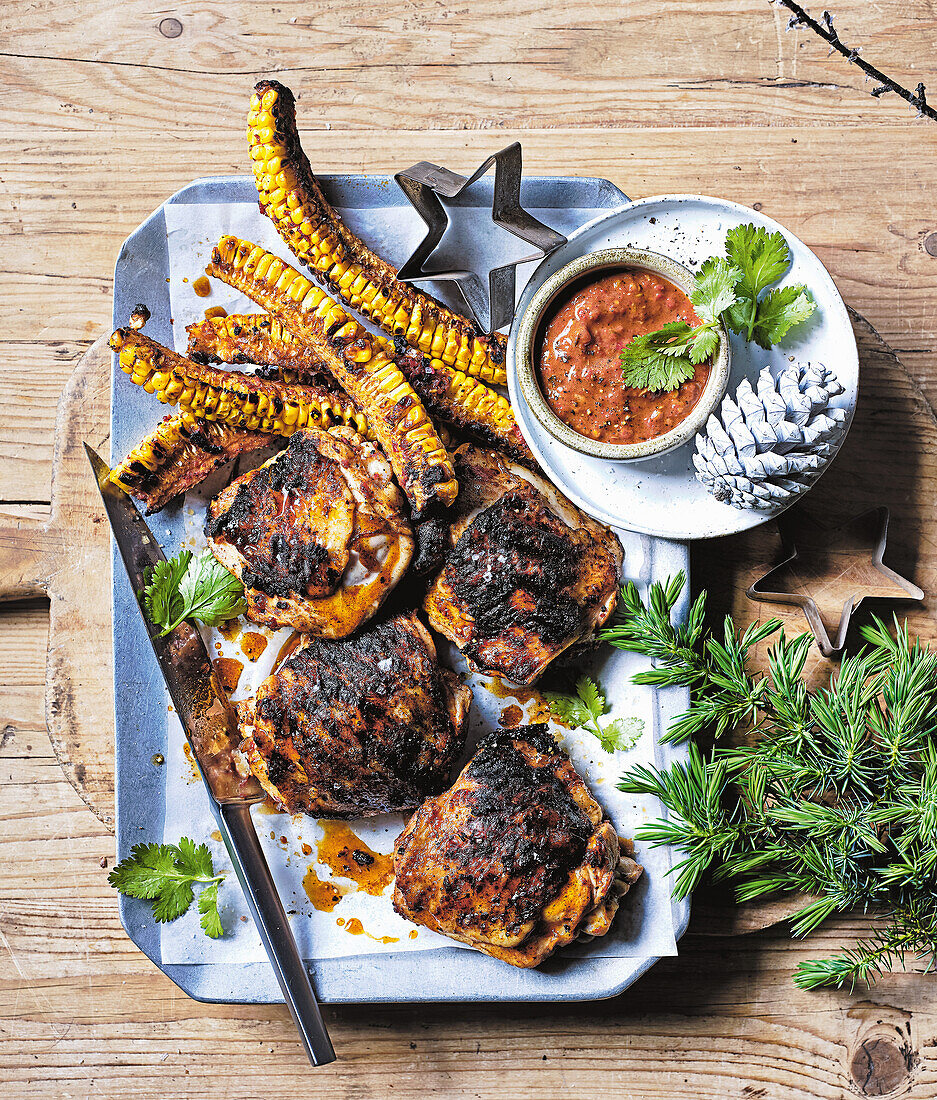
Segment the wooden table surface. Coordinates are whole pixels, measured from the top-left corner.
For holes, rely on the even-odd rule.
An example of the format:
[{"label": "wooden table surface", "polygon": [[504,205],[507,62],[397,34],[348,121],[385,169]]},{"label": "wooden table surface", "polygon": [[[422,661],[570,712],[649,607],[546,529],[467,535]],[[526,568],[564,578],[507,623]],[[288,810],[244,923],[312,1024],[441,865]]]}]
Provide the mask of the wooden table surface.
[{"label": "wooden table surface", "polygon": [[[895,97],[871,98],[861,75],[804,31],[787,31],[787,13],[760,0],[515,1],[388,0],[380,6],[349,0],[309,3],[214,0],[174,7],[129,0],[34,0],[0,9],[0,64],[4,78],[0,298],[0,507],[5,517],[38,518],[49,510],[53,422],[58,397],[79,356],[109,325],[113,263],[122,240],[162,200],[196,175],[248,171],[243,126],[250,87],[261,76],[277,75],[297,91],[306,149],[319,170],[390,171],[425,157],[464,171],[513,139],[522,140],[528,171],[605,175],[633,197],[683,190],[715,194],[756,206],[784,223],[820,255],[848,301],[895,349],[933,407],[937,401],[937,128]],[[792,943],[783,927],[743,937],[726,936],[716,909],[700,907],[676,959],[665,960],[619,999],[571,1007],[339,1008],[325,1011],[341,1061],[315,1074],[305,1066],[285,1008],[201,1006],[185,996],[138,952],[122,931],[103,862],[113,863],[114,837],[64,777],[50,745],[43,712],[48,605],[35,600],[0,609],[0,844],[0,1097],[33,1097],[526,1097],[654,1098],[937,1096],[937,1014],[934,978],[911,973],[886,977],[872,991],[800,993],[789,982],[794,965],[862,934],[859,918],[833,921],[808,943]],[[908,86],[930,80],[937,102],[937,13],[931,0],[841,0],[835,11],[839,33],[868,59]]]}]

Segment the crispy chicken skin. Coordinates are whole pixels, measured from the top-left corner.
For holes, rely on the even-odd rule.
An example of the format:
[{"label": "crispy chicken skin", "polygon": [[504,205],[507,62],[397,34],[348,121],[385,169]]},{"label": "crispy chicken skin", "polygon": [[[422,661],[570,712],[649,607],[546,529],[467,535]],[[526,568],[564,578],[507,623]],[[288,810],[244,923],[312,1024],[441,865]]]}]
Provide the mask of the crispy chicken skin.
[{"label": "crispy chicken skin", "polygon": [[335,641],[308,639],[260,686],[255,699],[239,707],[244,750],[253,772],[269,794],[289,812],[339,818],[367,816],[410,808],[445,787],[453,765],[462,750],[471,693],[451,671],[438,666],[433,638],[413,613],[374,624],[349,639]]},{"label": "crispy chicken skin", "polygon": [[455,453],[454,459],[461,492],[451,513],[445,564],[429,587],[423,604],[431,626],[454,642],[476,666],[522,684],[532,684],[557,655],[588,636],[609,617],[616,604],[623,551],[616,534],[578,510],[542,477],[492,451],[466,444]]},{"label": "crispy chicken skin", "polygon": [[293,435],[286,449],[261,467],[234,480],[211,504],[206,530],[214,556],[244,583],[248,619],[272,626],[288,626],[323,637],[345,637],[373,615],[408,567],[415,540],[404,514],[404,500],[379,449],[345,426],[328,430],[307,429]]},{"label": "crispy chicken skin", "polygon": [[607,932],[621,896],[642,871],[628,856],[621,860],[619,840],[612,825],[544,724],[494,732],[485,738],[450,790],[423,803],[396,841],[394,861],[395,877],[394,907],[400,915],[518,967],[534,967],[583,932],[595,936]]}]

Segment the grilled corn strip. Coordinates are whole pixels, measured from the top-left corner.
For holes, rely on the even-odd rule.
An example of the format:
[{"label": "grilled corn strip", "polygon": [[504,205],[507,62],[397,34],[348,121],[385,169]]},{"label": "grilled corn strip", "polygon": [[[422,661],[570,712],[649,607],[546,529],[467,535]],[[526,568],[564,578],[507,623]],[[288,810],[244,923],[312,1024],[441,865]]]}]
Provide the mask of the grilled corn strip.
[{"label": "grilled corn strip", "polygon": [[438,505],[449,506],[459,492],[451,460],[416,393],[400,372],[384,340],[377,340],[317,286],[274,255],[249,242],[227,235],[217,243],[206,272],[226,282],[278,317],[290,332],[311,348],[357,404],[362,408],[417,516]]},{"label": "grilled corn strip", "polygon": [[373,439],[367,418],[345,395],[337,395],[313,386],[289,385],[195,363],[160,345],[138,330],[118,328],[109,340],[110,346],[118,355],[121,369],[130,376],[132,381],[168,404],[179,404],[184,420],[220,421],[246,430],[286,436],[304,427],[329,428],[333,423],[350,424],[361,434]]},{"label": "grilled corn strip", "polygon": [[455,370],[438,360],[405,354],[397,357],[397,363],[431,414],[484,444],[504,452],[524,464],[538,468],[537,463],[518,427],[510,402],[496,391],[461,371]]},{"label": "grilled corn strip", "polygon": [[284,379],[308,382],[338,389],[338,385],[313,351],[284,327],[279,319],[270,314],[239,314],[204,320],[188,326],[188,357],[198,362],[218,361],[231,364],[253,363],[272,366],[283,372],[290,372]]},{"label": "grilled corn strip", "polygon": [[255,86],[248,117],[248,136],[252,166],[262,211],[270,218],[291,250],[350,305],[394,336],[401,336],[413,347],[464,372],[496,384],[506,384],[504,365],[506,338],[498,333],[488,336],[477,333],[474,324],[416,288],[397,279],[393,268],[368,248],[343,222],[325,199],[301,146],[296,125],[294,99],[290,90],[278,82],[262,81]]},{"label": "grilled corn strip", "polygon": [[175,496],[198,484],[214,470],[239,454],[269,446],[273,440],[270,434],[234,427],[224,422],[185,419],[182,415],[164,418],[111,472],[110,479],[146,505],[146,514],[157,512]]}]

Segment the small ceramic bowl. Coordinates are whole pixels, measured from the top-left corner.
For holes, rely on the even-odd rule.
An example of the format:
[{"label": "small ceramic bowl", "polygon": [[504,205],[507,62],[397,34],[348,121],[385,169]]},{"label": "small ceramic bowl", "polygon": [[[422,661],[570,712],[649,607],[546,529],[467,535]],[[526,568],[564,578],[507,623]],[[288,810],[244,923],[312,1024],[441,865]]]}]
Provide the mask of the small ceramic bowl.
[{"label": "small ceramic bowl", "polygon": [[649,440],[631,444],[615,444],[592,439],[577,432],[562,421],[546,401],[540,386],[538,364],[541,335],[552,305],[564,297],[573,283],[582,282],[585,276],[599,277],[616,270],[640,268],[661,275],[689,297],[694,285],[694,273],[669,257],[646,250],[619,247],[601,250],[576,258],[557,271],[542,284],[517,322],[518,330],[514,363],[508,366],[516,372],[519,392],[542,425],[562,443],[584,454],[619,461],[634,461],[662,455],[687,443],[700,431],[725,394],[730,372],[730,343],[726,327],[720,322],[719,339],[708,381],[699,401],[687,417],[668,432]]}]

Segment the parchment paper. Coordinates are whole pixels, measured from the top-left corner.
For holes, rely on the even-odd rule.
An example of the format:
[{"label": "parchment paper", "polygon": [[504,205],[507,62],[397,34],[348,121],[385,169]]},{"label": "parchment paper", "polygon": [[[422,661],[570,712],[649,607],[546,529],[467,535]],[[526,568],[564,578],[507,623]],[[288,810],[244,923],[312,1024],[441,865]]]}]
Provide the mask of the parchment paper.
[{"label": "parchment paper", "polygon": [[[392,912],[390,887],[378,898],[352,889],[331,912],[317,912],[311,905],[301,882],[311,867],[324,880],[332,873],[317,861],[316,843],[323,833],[318,823],[308,818],[266,813],[255,807],[254,820],[303,956],[309,959],[463,946],[420,927],[415,939],[409,936],[415,927]],[[612,705],[611,717],[638,717],[645,721],[644,733],[630,751],[605,754],[596,738],[585,731],[562,731],[562,743],[622,836],[632,836],[637,826],[662,812],[656,798],[625,796],[614,785],[626,765],[655,761],[655,694],[651,689],[631,684],[631,676],[647,663],[641,658],[604,647],[593,658],[588,670],[599,680]],[[229,312],[257,312],[253,304],[214,279],[210,298],[196,297],[191,284],[202,273],[217,237],[229,232],[251,240],[296,263],[254,204],[180,204],[166,206],[173,332],[177,351],[185,351],[185,326],[201,318],[207,306],[223,305]],[[568,949],[567,953],[603,957],[642,957],[676,955],[671,905],[668,850],[637,845],[637,858],[646,870],[639,884],[625,898],[609,935]],[[210,940],[201,932],[195,907],[178,921],[161,926],[161,954],[163,963],[249,962],[266,957],[233,875],[229,873],[218,895],[226,934],[221,940]],[[176,841],[182,834],[210,844],[218,869],[231,870],[221,840],[209,839],[215,828],[206,793],[184,749],[184,738],[175,715],[168,713],[164,840]],[[520,690],[518,698],[491,693],[487,676],[471,675],[467,679],[474,692],[468,753],[480,733],[496,726],[505,708],[521,706],[530,721],[543,720],[543,706]],[[234,699],[249,697],[270,670],[289,630],[273,632],[249,623],[248,628],[270,638],[262,656],[250,663],[235,640],[229,642],[215,629],[204,633],[211,653],[235,657],[245,665]],[[205,545],[202,528],[206,502],[234,476],[264,460],[256,455],[211,478],[185,499],[187,546],[196,551]],[[349,823],[353,831],[375,851],[389,853],[404,821],[400,814]],[[637,579],[649,575],[641,537],[621,531],[625,554],[625,576]],[[440,646],[440,656],[459,672],[466,668],[459,655]],[[347,930],[350,918],[359,919],[366,933],[352,936]],[[393,210],[392,217],[417,219],[413,211]],[[549,668],[540,687],[556,687]],[[421,233],[418,223],[406,228],[416,241]],[[312,848],[311,855],[302,855],[303,844]]]}]

